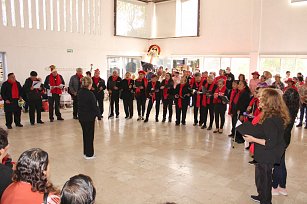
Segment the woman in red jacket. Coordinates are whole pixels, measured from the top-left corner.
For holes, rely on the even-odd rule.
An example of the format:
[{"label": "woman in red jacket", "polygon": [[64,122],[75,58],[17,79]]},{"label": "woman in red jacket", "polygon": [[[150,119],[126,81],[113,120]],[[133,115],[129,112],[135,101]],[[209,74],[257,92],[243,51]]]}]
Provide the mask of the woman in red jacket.
[{"label": "woman in red jacket", "polygon": [[225,114],[227,107],[227,105],[223,99],[223,97],[225,97],[227,93],[226,91],[227,91],[224,80],[219,80],[217,83],[218,87],[215,92],[214,95],[214,99],[215,109],[214,107],[215,116],[216,130],[212,132],[215,133],[223,133],[223,129],[225,121]]}]

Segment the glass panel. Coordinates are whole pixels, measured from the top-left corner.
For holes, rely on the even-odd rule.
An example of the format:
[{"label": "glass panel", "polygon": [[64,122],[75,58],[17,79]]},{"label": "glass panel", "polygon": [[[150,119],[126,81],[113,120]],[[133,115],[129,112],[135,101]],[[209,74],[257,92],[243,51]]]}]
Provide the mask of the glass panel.
[{"label": "glass panel", "polygon": [[46,0],[43,0],[43,22],[44,30],[47,30],[47,22],[46,7]]},{"label": "glass panel", "polygon": [[54,6],[53,0],[50,0],[50,30],[53,31],[54,29],[54,9],[53,4]]},{"label": "glass panel", "polygon": [[39,11],[39,0],[36,0],[35,2],[36,16],[36,28],[39,29],[40,27]]},{"label": "glass panel", "polygon": [[16,25],[16,21],[15,6],[15,1],[14,0],[10,0],[11,11],[11,15],[12,25],[14,28]]},{"label": "glass panel", "polygon": [[28,0],[28,10],[29,24],[29,28],[33,28],[32,15],[32,0]]},{"label": "glass panel", "polygon": [[252,78],[251,77],[249,73],[250,65],[250,58],[232,58],[231,61],[231,68],[232,72],[237,80],[239,75],[240,74],[244,74],[246,79]]},{"label": "glass panel", "polygon": [[226,68],[231,66],[231,58],[221,58],[221,69],[227,70],[226,69]]},{"label": "glass panel", "polygon": [[276,72],[280,73],[281,62],[280,58],[261,58],[260,63],[260,68],[259,70],[261,75],[263,72],[264,71],[270,71],[272,73],[278,73]]},{"label": "glass panel", "polygon": [[217,75],[218,73],[218,72],[221,66],[221,58],[206,57],[204,61],[204,70],[208,71],[209,73],[212,72],[216,72]]},{"label": "glass panel", "polygon": [[281,69],[279,70],[275,73],[273,74],[281,74],[282,77],[285,77],[286,75],[286,71],[289,71],[293,73],[291,74],[293,74],[297,72],[296,65],[296,59],[294,58],[282,58],[281,61]]}]

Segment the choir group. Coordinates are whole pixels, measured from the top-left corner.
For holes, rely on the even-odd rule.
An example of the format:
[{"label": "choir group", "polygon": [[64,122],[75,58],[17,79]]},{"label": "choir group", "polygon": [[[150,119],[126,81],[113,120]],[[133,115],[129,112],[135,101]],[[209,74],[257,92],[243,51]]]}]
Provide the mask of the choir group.
[{"label": "choir group", "polygon": [[[299,128],[303,125],[304,113],[307,130],[307,76],[304,81],[303,75],[299,72],[296,78],[290,78],[290,71],[284,80],[278,73],[274,76],[275,82],[270,72],[266,71],[261,75],[256,71],[252,73],[253,78],[248,82],[242,73],[236,80],[230,69],[220,70],[218,77],[213,73],[195,71],[193,74],[189,71],[180,72],[174,69],[171,74],[161,67],[154,72],[151,70],[138,72],[138,76],[135,80],[131,73],[127,72],[124,79],[120,78],[117,71],[113,72],[106,82],[101,78],[99,69],[95,70],[93,77],[83,76],[83,69],[79,67],[69,81],[68,91],[71,95],[73,100],[73,118],[79,120],[83,131],[84,155],[85,159],[95,159],[93,144],[95,119],[101,120],[104,112],[104,104],[105,90],[108,91],[110,105],[108,119],[118,118],[120,113],[119,102],[122,98],[124,106],[125,118],[129,119],[133,118],[133,107],[135,98],[137,106],[138,121],[148,122],[151,111],[155,107],[155,122],[159,122],[160,105],[162,104],[162,122],[172,122],[173,106],[175,106],[176,117],[175,126],[186,125],[187,108],[193,107],[194,119],[193,126],[199,126],[203,129],[212,130],[214,121],[216,126],[212,133],[223,133],[226,111],[232,118],[232,129],[229,137],[234,137],[237,143],[250,142],[248,147],[254,155],[255,174],[258,196],[250,196],[253,200],[263,203],[271,203],[272,195],[287,195],[286,184],[285,150],[290,143],[291,132],[300,107]],[[77,175],[69,179],[65,184],[61,193],[53,187],[48,180],[49,172],[49,161],[47,152],[40,149],[31,149],[23,152],[17,163],[16,169],[13,174],[11,158],[7,153],[9,145],[6,131],[0,128],[0,170],[4,176],[0,183],[0,199],[3,192],[1,203],[57,203],[90,203],[94,203],[96,192],[90,178],[84,175]],[[1,96],[4,102],[6,125],[8,129],[12,128],[13,118],[17,127],[22,127],[20,116],[24,99],[29,107],[30,124],[35,125],[35,111],[36,113],[36,122],[41,124],[42,98],[48,98],[50,123],[54,121],[54,111],[58,121],[63,121],[60,111],[60,96],[65,86],[64,78],[59,73],[53,64],[50,68],[51,72],[43,83],[36,72],[32,71],[22,87],[13,73],[8,74],[8,80],[4,82],[1,88]],[[247,134],[237,129],[238,120],[244,124],[252,124],[261,136]],[[86,196],[87,202],[81,201]]]}]

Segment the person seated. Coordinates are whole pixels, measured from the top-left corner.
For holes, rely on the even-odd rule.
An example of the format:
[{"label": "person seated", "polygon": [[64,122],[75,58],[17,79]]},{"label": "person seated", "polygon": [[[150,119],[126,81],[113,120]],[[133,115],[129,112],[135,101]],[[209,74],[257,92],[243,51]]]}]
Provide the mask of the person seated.
[{"label": "person seated", "polygon": [[9,145],[8,142],[8,133],[4,129],[0,128],[0,173],[1,177],[0,182],[0,200],[4,191],[12,182],[12,177],[13,173],[12,164],[10,157],[8,154]]},{"label": "person seated", "polygon": [[60,202],[59,192],[58,191],[49,180],[50,170],[49,160],[48,153],[38,148],[34,148],[26,151],[22,153],[17,162],[16,169],[13,175],[13,183],[7,187],[2,196],[1,200],[1,204],[31,204],[40,204],[44,203],[51,204],[59,204]]},{"label": "person seated", "polygon": [[90,177],[82,174],[80,174],[72,177],[65,183],[62,189],[61,194],[61,204],[95,204],[96,190]]}]

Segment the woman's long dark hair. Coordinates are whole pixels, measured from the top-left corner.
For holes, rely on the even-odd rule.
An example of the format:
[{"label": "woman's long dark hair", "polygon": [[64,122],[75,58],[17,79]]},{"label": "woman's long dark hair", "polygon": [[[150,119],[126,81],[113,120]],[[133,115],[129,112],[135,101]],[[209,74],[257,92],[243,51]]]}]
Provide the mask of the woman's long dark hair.
[{"label": "woman's long dark hair", "polygon": [[22,181],[25,182],[30,183],[32,187],[31,190],[34,192],[38,192],[36,191],[43,193],[55,192],[56,191],[52,184],[48,182],[48,179],[46,173],[49,162],[48,153],[38,148],[33,148],[22,153],[18,160],[16,167],[16,169],[13,176],[13,180],[14,182],[18,182]]},{"label": "woman's long dark hair", "polygon": [[291,119],[291,121],[294,121],[298,113],[298,112],[300,105],[300,98],[299,94],[295,89],[291,88],[288,88],[283,95],[283,98],[285,102],[287,107],[288,107]]},{"label": "woman's long dark hair", "polygon": [[247,82],[245,81],[240,81],[238,82],[242,82],[245,87],[246,88],[244,88],[247,93],[250,93],[251,92],[249,87],[248,86]]}]

